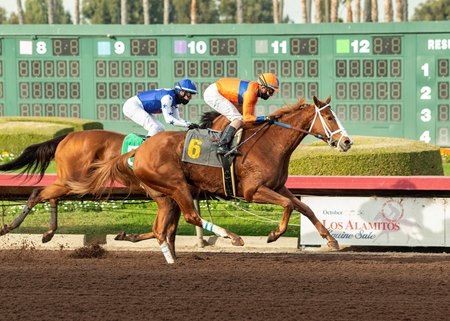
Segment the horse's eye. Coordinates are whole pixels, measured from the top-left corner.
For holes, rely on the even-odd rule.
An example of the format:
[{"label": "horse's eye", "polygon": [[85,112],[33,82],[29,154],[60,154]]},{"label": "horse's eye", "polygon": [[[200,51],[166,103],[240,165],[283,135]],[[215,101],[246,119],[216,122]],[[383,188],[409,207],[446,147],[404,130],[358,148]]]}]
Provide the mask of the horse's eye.
[{"label": "horse's eye", "polygon": [[334,120],[333,119],[333,117],[332,116],[328,116],[327,120],[330,121]]}]

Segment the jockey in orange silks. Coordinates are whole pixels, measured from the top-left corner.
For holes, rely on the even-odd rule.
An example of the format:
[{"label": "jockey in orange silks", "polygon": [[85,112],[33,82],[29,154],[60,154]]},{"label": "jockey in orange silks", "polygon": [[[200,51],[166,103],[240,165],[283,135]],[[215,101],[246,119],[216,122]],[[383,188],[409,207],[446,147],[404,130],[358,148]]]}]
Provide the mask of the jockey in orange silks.
[{"label": "jockey in orange silks", "polygon": [[[260,75],[257,82],[244,80],[233,78],[223,78],[212,84],[204,91],[204,101],[212,108],[229,119],[231,123],[224,130],[218,143],[217,153],[223,155],[229,152],[230,148],[229,145],[236,131],[243,126],[244,123],[248,123],[260,121],[272,121],[274,120],[266,116],[255,116],[255,108],[259,97],[266,100],[273,96],[274,92],[279,90],[279,82],[277,76],[272,73],[265,73]],[[236,106],[242,106],[243,115],[242,116],[236,108]]]}]

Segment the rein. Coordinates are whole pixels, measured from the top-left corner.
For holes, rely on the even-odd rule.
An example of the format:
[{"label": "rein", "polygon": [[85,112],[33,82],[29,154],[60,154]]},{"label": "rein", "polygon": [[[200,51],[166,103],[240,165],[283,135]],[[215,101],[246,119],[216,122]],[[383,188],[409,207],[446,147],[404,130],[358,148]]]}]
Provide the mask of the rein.
[{"label": "rein", "polygon": [[285,123],[280,123],[282,122],[275,121],[274,124],[288,129],[292,129],[306,134],[311,135],[319,139],[323,139],[323,137],[321,134],[317,134],[310,131],[305,130],[301,128],[295,127]]},{"label": "rein", "polygon": [[[340,141],[344,136],[348,136],[344,128],[335,114],[331,109],[331,111],[339,127],[336,131],[332,132],[326,123],[321,113],[322,110],[331,106],[328,104],[320,108],[315,105],[315,113],[314,118],[311,123],[309,130],[306,130],[292,126],[291,125],[275,121],[274,124],[286,128],[291,129],[311,135],[319,139],[323,139],[326,138],[327,143],[328,143],[331,147],[333,143],[332,136],[338,133],[343,132],[337,143],[335,148],[338,148]],[[321,122],[322,126],[326,134],[326,137],[322,135],[311,132],[311,130],[315,123],[318,117]]]},{"label": "rein", "polygon": [[[339,128],[337,131],[332,132],[326,123],[321,113],[322,110],[331,106],[328,104],[319,108],[315,105],[315,114],[310,126],[309,130],[307,130],[284,123],[276,121],[275,120],[273,124],[289,129],[290,129],[310,135],[322,140],[326,139],[327,143],[331,146],[333,142],[332,136],[338,133],[343,132],[339,140],[343,139],[344,136],[348,136],[344,128],[335,114],[331,109],[331,111],[334,116]],[[267,122],[257,130],[250,136],[242,142],[230,150],[230,151],[224,155],[228,156],[235,152],[238,148],[244,144],[253,137],[261,130],[271,123]],[[317,134],[311,131],[318,117],[320,121],[326,134],[326,137],[320,134]],[[338,148],[340,141],[339,141],[335,148]]]}]

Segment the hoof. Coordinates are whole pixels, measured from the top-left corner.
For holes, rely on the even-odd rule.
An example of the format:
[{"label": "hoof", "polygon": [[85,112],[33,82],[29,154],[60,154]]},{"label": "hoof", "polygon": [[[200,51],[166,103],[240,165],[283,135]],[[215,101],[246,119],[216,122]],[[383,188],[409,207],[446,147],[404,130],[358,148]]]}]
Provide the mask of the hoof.
[{"label": "hoof", "polygon": [[340,250],[340,248],[338,242],[334,240],[335,241],[329,241],[327,244],[327,245],[329,249],[329,250],[336,251]]},{"label": "hoof", "polygon": [[9,231],[8,225],[5,224],[0,230],[0,236],[3,235],[7,234]]},{"label": "hoof", "polygon": [[117,234],[114,239],[115,240],[126,240],[126,233],[124,232],[120,232],[122,233]]},{"label": "hoof", "polygon": [[42,243],[46,243],[50,241],[50,239],[51,241],[54,235],[54,232],[50,231],[49,231],[45,233],[44,233],[42,237]]},{"label": "hoof", "polygon": [[243,239],[239,236],[235,237],[233,237],[232,240],[232,245],[235,246],[243,246],[244,244],[244,243]]},{"label": "hoof", "polygon": [[275,241],[280,237],[276,235],[274,231],[272,231],[268,236],[267,243],[270,243]]},{"label": "hoof", "polygon": [[243,246],[244,244],[244,242],[242,238],[238,235],[232,232],[228,231],[228,237],[231,238],[231,242],[233,246]]},{"label": "hoof", "polygon": [[132,234],[128,235],[124,232],[122,232],[117,235],[115,235],[117,236],[113,239],[123,241],[127,241],[135,243],[140,241],[138,238],[138,234]]}]

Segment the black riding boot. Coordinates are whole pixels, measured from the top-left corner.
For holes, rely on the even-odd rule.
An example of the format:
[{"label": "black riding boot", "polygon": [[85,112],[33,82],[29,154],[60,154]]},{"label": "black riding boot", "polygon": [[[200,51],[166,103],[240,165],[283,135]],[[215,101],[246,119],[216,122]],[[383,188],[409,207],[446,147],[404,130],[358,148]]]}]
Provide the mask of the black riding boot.
[{"label": "black riding boot", "polygon": [[217,154],[222,155],[227,154],[230,150],[230,149],[229,145],[234,136],[236,129],[230,125],[228,125],[222,133],[220,140],[218,143]]}]

